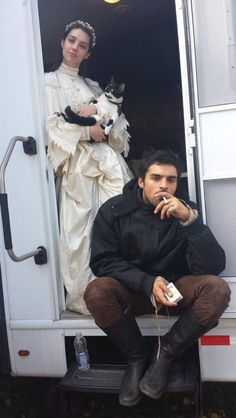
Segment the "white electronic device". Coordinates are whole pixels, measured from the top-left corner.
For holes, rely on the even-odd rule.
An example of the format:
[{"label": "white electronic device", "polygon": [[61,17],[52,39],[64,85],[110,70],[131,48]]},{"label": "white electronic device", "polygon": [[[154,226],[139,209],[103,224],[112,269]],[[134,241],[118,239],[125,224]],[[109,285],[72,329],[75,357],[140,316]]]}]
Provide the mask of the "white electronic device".
[{"label": "white electronic device", "polygon": [[168,296],[165,292],[165,295],[169,302],[178,302],[184,297],[181,294],[172,282],[170,282],[167,286],[171,292],[172,294],[171,298],[170,296]]}]

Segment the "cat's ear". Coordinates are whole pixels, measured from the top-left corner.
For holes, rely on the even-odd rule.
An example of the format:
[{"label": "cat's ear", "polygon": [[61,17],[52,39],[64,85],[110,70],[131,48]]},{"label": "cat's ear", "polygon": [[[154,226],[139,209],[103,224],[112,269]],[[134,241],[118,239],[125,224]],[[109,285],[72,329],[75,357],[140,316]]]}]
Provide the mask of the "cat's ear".
[{"label": "cat's ear", "polygon": [[124,92],[125,88],[125,83],[122,83],[119,87],[118,91],[120,95],[121,94]]},{"label": "cat's ear", "polygon": [[109,84],[114,84],[115,80],[114,81],[114,76],[111,76],[111,78]]}]

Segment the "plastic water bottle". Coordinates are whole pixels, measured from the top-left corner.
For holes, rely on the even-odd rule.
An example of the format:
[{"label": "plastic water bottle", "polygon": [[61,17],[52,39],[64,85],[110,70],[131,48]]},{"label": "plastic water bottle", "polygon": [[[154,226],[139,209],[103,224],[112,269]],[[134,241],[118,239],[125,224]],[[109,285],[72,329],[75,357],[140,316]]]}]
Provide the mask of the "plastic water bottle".
[{"label": "plastic water bottle", "polygon": [[84,336],[79,332],[80,333],[76,333],[76,336],[74,340],[74,345],[76,358],[77,366],[79,370],[88,370],[90,367],[89,352],[88,354],[87,342]]}]

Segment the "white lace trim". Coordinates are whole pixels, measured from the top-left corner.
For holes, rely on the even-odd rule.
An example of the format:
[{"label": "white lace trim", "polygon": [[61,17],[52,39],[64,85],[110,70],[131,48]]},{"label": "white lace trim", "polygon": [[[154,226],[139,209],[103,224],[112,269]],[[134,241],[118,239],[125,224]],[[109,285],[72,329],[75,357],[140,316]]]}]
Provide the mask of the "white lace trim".
[{"label": "white lace trim", "polygon": [[58,67],[58,71],[59,71],[64,74],[68,75],[68,76],[77,78],[78,77],[79,67],[78,68],[74,68],[69,66],[62,62],[59,68]]}]

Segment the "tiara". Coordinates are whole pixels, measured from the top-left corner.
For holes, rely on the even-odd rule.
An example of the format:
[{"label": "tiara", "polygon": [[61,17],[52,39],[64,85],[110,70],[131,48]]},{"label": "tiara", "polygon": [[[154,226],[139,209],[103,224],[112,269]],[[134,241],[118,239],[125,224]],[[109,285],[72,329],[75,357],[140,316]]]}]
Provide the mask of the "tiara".
[{"label": "tiara", "polygon": [[70,23],[66,25],[65,30],[66,33],[69,29],[71,27],[76,24],[78,24],[85,28],[91,33],[92,39],[92,49],[95,46],[96,42],[96,35],[93,27],[87,22],[85,22],[81,20],[75,20],[77,21],[70,22]]}]

